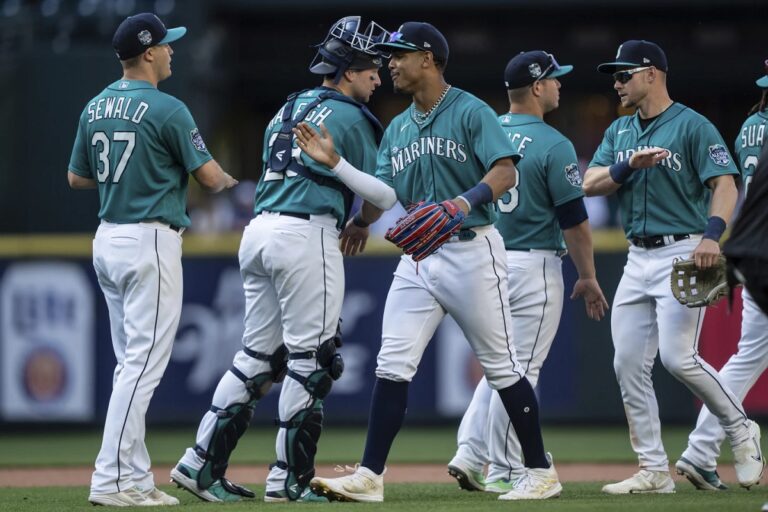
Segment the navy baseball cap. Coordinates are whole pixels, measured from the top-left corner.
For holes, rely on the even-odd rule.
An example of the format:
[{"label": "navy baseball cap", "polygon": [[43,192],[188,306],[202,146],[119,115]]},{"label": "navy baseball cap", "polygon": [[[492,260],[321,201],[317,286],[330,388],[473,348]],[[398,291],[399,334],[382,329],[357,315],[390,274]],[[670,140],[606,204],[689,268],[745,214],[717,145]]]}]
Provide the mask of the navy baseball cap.
[{"label": "navy baseball cap", "polygon": [[656,44],[652,42],[643,40],[629,40],[620,45],[617,52],[615,61],[601,64],[596,68],[600,72],[611,74],[621,69],[649,66],[653,66],[658,69],[664,72],[668,72],[668,65],[666,56],[663,50]]},{"label": "navy baseball cap", "polygon": [[543,51],[538,50],[534,51],[522,52],[511,59],[506,66],[504,73],[504,78],[505,84],[508,89],[515,89],[529,85],[538,80],[552,78],[556,78],[565,75],[573,70],[573,65],[559,65],[553,55]]},{"label": "navy baseball cap", "polygon": [[756,80],[756,83],[759,87],[764,88],[768,88],[768,60],[764,61],[766,72],[766,76],[761,77],[760,79]]},{"label": "navy baseball cap", "polygon": [[158,45],[170,43],[179,39],[185,35],[187,29],[182,27],[167,29],[161,20],[154,13],[142,13],[127,17],[118,27],[113,37],[112,44],[120,60],[127,60],[142,54],[147,48]]},{"label": "navy baseball cap", "polygon": [[376,45],[377,49],[390,52],[395,51],[427,51],[432,52],[434,56],[447,63],[449,52],[449,47],[447,41],[441,32],[436,29],[433,25],[425,22],[406,22],[401,25],[396,32],[391,33],[388,41]]}]

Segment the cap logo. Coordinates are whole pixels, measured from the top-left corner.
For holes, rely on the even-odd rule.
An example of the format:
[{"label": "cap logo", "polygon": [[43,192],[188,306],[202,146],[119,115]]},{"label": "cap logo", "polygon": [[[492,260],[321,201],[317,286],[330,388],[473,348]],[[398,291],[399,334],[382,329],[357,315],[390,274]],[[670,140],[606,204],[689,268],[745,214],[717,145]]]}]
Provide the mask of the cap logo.
[{"label": "cap logo", "polygon": [[650,62],[650,60],[649,59],[644,57],[643,60],[642,58],[644,64],[649,64]]},{"label": "cap logo", "polygon": [[147,46],[151,44],[153,39],[151,33],[147,30],[143,30],[137,34],[139,35],[137,36],[139,41],[142,45]]},{"label": "cap logo", "polygon": [[618,59],[619,59],[623,45],[623,44],[618,47],[617,53],[615,58]]},{"label": "cap logo", "polygon": [[431,48],[431,46],[428,42],[424,42],[422,46],[426,48]]},{"label": "cap logo", "polygon": [[542,73],[541,66],[537,63],[533,63],[528,66],[528,70],[531,76],[535,78],[539,77]]}]

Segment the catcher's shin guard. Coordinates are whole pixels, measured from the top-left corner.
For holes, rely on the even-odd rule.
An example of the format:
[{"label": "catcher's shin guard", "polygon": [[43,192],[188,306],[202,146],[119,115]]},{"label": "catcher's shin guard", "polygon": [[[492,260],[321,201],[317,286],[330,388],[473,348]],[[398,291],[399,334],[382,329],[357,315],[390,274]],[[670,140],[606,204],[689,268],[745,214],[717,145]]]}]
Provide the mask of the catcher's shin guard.
[{"label": "catcher's shin guard", "polygon": [[253,416],[256,404],[269,390],[274,382],[282,382],[287,370],[287,350],[285,346],[281,346],[273,355],[267,355],[247,349],[243,349],[250,357],[270,363],[270,371],[258,374],[254,377],[248,378],[234,366],[229,370],[243,382],[250,395],[250,400],[246,403],[236,403],[224,408],[211,407],[211,411],[217,415],[216,423],[206,451],[197,446],[195,450],[204,462],[197,475],[198,486],[202,489],[207,489],[225,475],[230,455],[235,448],[239,439],[246,431]]},{"label": "catcher's shin guard", "polygon": [[286,461],[277,461],[274,465],[287,471],[285,486],[286,496],[293,501],[299,499],[315,473],[314,463],[317,446],[322,431],[323,415],[323,400],[330,392],[334,380],[338,379],[343,372],[344,364],[340,354],[336,353],[336,347],[341,345],[340,331],[336,336],[322,343],[317,351],[290,354],[288,359],[303,359],[316,358],[321,368],[305,377],[290,370],[286,375],[302,384],[312,399],[312,405],[299,411],[287,421],[280,421],[279,426],[286,429]]}]

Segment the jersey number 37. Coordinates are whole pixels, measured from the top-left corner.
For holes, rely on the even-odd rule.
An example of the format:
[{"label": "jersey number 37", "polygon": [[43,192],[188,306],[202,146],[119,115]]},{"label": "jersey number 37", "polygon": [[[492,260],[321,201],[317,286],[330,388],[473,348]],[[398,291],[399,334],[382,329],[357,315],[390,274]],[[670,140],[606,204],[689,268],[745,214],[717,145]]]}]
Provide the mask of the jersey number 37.
[{"label": "jersey number 37", "polygon": [[134,150],[136,143],[136,133],[117,131],[112,134],[112,140],[105,132],[99,131],[93,134],[91,141],[92,146],[96,148],[98,152],[99,165],[97,167],[97,177],[99,183],[105,183],[109,178],[112,167],[109,157],[111,146],[115,144],[117,150],[121,149],[116,143],[122,146],[122,151],[119,155],[115,154],[117,164],[114,168],[113,183],[118,183],[129,162]]}]

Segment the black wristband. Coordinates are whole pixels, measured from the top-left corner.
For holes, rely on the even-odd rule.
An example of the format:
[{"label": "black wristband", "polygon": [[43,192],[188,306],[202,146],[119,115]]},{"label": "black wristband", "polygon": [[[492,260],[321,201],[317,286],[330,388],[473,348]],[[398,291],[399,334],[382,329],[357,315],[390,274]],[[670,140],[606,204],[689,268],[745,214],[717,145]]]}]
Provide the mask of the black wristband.
[{"label": "black wristband", "polygon": [[616,163],[609,167],[609,172],[610,176],[615,183],[622,184],[627,181],[635,169],[632,169],[629,164],[629,159]]},{"label": "black wristband", "polygon": [[363,219],[360,211],[359,211],[353,216],[352,220],[353,224],[358,227],[362,228],[366,228],[370,226],[370,223],[367,222]]},{"label": "black wristband", "polygon": [[726,222],[720,217],[716,216],[712,216],[708,218],[708,222],[702,238],[714,240],[718,243],[722,235],[726,228]]}]

